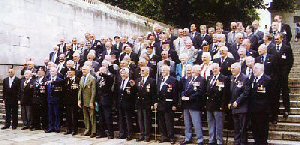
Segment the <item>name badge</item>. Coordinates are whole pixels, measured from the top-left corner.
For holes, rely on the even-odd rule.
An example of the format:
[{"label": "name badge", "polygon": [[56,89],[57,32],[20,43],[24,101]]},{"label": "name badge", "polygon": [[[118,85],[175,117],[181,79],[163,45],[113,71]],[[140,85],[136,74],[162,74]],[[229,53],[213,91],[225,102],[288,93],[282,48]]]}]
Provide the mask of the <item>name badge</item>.
[{"label": "name badge", "polygon": [[286,54],[282,55],[282,59],[286,59],[286,55],[284,55]]},{"label": "name badge", "polygon": [[182,97],[182,100],[187,101],[189,100],[189,97]]},{"label": "name badge", "polygon": [[243,87],[243,82],[238,82],[237,87],[239,88]]},{"label": "name badge", "polygon": [[172,99],[165,99],[166,102],[172,102],[174,100]]},{"label": "name badge", "polygon": [[257,92],[260,93],[266,93],[266,89],[262,84],[259,88],[258,86]]}]

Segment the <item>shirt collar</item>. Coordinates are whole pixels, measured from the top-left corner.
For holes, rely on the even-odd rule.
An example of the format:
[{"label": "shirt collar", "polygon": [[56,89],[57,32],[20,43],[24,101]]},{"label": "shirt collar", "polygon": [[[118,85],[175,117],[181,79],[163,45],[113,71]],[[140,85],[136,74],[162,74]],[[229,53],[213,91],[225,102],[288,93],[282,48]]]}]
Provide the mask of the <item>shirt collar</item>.
[{"label": "shirt collar", "polygon": [[14,80],[15,78],[15,76],[11,77],[8,78]]}]

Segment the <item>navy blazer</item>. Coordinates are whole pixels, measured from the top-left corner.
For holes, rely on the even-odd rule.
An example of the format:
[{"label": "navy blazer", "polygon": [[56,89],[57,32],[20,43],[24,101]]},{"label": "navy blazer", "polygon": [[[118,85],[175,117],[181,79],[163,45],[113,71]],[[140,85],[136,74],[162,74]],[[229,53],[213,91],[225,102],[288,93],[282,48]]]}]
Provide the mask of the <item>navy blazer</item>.
[{"label": "navy blazer", "polygon": [[231,83],[230,87],[231,99],[230,101],[231,105],[236,101],[238,105],[237,104],[237,108],[234,108],[232,107],[232,114],[245,113],[249,112],[248,111],[248,101],[250,90],[250,85],[251,83],[248,77],[245,75],[241,73],[240,74],[235,80],[233,75],[232,77],[231,75]]},{"label": "navy blazer", "polygon": [[[63,79],[62,79],[58,77],[56,77],[56,80],[52,81],[54,82],[48,83],[48,103],[58,103],[59,99],[63,97],[63,83],[64,83]],[[49,82],[51,79],[51,75],[49,78]]]},{"label": "navy blazer", "polygon": [[[167,80],[166,80],[164,84],[162,84],[162,79],[160,79],[158,80],[157,91],[157,98],[156,102],[158,103],[158,110],[161,111],[170,111],[172,110],[172,106],[177,106],[178,98],[177,81],[175,77],[169,76]],[[161,83],[162,85],[162,89],[160,89]]]}]

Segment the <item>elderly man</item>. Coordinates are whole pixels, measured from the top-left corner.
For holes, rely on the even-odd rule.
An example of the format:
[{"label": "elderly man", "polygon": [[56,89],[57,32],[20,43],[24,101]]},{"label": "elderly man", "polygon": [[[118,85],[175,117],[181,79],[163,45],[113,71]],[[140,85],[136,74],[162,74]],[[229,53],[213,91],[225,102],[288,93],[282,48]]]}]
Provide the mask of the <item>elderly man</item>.
[{"label": "elderly man", "polygon": [[238,60],[239,58],[239,56],[238,51],[242,44],[244,38],[242,33],[236,33],[235,36],[235,40],[236,40],[234,44],[232,44],[229,50],[229,52],[231,52],[235,60]]},{"label": "elderly man", "polygon": [[124,48],[124,54],[123,52],[120,56],[120,61],[122,61],[123,60],[125,56],[129,56],[131,59],[131,60],[135,62],[136,65],[138,63],[138,59],[139,59],[137,54],[132,51],[132,47],[128,45],[125,45]]},{"label": "elderly man", "polygon": [[88,66],[83,66],[82,68],[82,72],[83,76],[82,76],[79,84],[78,99],[78,106],[83,109],[84,118],[85,130],[83,134],[85,136],[89,136],[90,134],[90,138],[92,138],[96,136],[96,123],[95,106],[96,86],[96,79],[90,73],[90,69],[92,69]]},{"label": "elderly man", "polygon": [[238,51],[239,59],[235,61],[237,62],[240,62],[241,66],[241,71],[244,72],[245,72],[246,66],[247,68],[246,63],[246,56],[247,58],[246,53],[246,48],[243,46],[242,45]]},{"label": "elderly man", "polygon": [[225,75],[226,76],[231,76],[231,68],[230,66],[236,61],[232,58],[229,58],[228,55],[228,48],[226,46],[222,46],[220,49],[221,57],[219,58],[214,59],[213,61],[214,63],[218,63],[221,68],[220,70],[221,74]]},{"label": "elderly man", "polygon": [[162,59],[162,60],[157,63],[157,69],[156,78],[157,80],[161,77],[162,73],[162,67],[163,65],[167,65],[170,66],[170,73],[171,75],[175,75],[175,62],[169,59],[168,55],[169,57],[169,55],[168,51],[162,51],[161,55]]},{"label": "elderly man", "polygon": [[179,57],[179,58],[181,62],[182,63],[177,64],[176,67],[176,77],[178,81],[180,81],[182,77],[186,76],[186,65],[189,64],[193,64],[190,62],[188,62],[188,55],[186,53],[182,53]]},{"label": "elderly man", "polygon": [[24,79],[21,80],[20,97],[21,95],[21,114],[24,126],[22,129],[23,130],[30,128],[32,125],[32,101],[34,90],[34,79],[32,79],[32,73],[30,70],[26,70],[24,73]]},{"label": "elderly man", "polygon": [[206,80],[208,79],[211,74],[211,70],[210,65],[212,64],[211,57],[210,53],[208,52],[203,52],[202,57],[202,62],[203,62],[200,66],[201,70],[200,68],[200,75]]},{"label": "elderly man", "polygon": [[255,58],[256,56],[257,58],[257,54],[258,55],[256,50],[257,50],[257,47],[255,51],[254,49],[253,51],[252,45],[250,39],[244,39],[242,43],[242,47],[243,45],[246,49],[246,54],[247,56],[251,56]]},{"label": "elderly man", "polygon": [[249,56],[247,57],[246,58],[246,69],[243,70],[245,71],[241,73],[243,73],[247,76],[248,76],[249,79],[252,78],[253,74],[253,70],[255,62],[255,58],[254,58],[250,56]]},{"label": "elderly man", "polygon": [[20,80],[19,78],[15,76],[15,70],[13,69],[9,69],[8,72],[8,77],[3,80],[3,99],[5,106],[6,117],[5,118],[5,125],[0,129],[6,129],[10,127],[12,124],[12,128],[13,130],[17,128],[18,124],[18,99],[20,87]]},{"label": "elderly man", "polygon": [[158,110],[159,126],[159,127],[161,134],[161,138],[160,142],[165,142],[170,141],[172,145],[173,144],[175,143],[174,130],[174,112],[172,112],[176,110],[177,102],[178,102],[177,85],[177,81],[175,77],[170,76],[170,66],[164,65],[163,65],[161,69],[162,77],[159,79],[157,87],[158,87],[157,95],[158,95],[157,99],[154,104],[154,108]]},{"label": "elderly man", "polygon": [[44,132],[49,133],[54,132],[59,133],[60,131],[60,114],[59,107],[63,93],[62,94],[63,86],[63,79],[59,78],[57,75],[57,69],[54,67],[53,66],[50,70],[50,75],[48,83],[47,81],[48,104],[48,115],[49,123],[48,130]]},{"label": "elderly man", "polygon": [[147,142],[151,141],[150,140],[151,126],[151,105],[153,104],[155,96],[156,96],[156,83],[154,79],[149,75],[150,73],[150,68],[148,67],[141,67],[141,72],[140,76],[137,80],[138,84],[137,85],[138,90],[137,94],[136,105],[138,115],[138,119],[141,136],[140,137],[137,141],[141,141],[145,140]]},{"label": "elderly man", "polygon": [[60,63],[59,62],[59,55],[62,53],[59,51],[59,47],[58,46],[54,46],[53,50],[49,55],[49,59],[50,61],[55,63],[56,64]]},{"label": "elderly man", "polygon": [[225,111],[229,100],[229,89],[230,83],[229,78],[221,74],[219,64],[215,63],[214,62],[211,66],[211,71],[212,69],[213,75],[208,79],[207,88],[207,101],[206,106],[207,112],[207,116],[209,131],[209,144],[215,144],[217,143],[219,145],[223,144],[223,111]]},{"label": "elderly man", "polygon": [[212,38],[211,36],[207,34],[207,26],[205,25],[200,25],[200,34],[196,36],[195,41],[196,45],[195,43],[195,48],[199,50],[200,48],[202,51],[204,45],[205,46],[206,46],[211,44],[212,42]]},{"label": "elderly man", "polygon": [[135,107],[135,103],[137,88],[134,80],[132,80],[129,76],[129,69],[127,68],[122,68],[120,71],[121,80],[118,82],[120,85],[118,92],[119,98],[119,124],[120,134],[119,138],[121,139],[132,140],[133,136],[133,124],[132,120],[133,114]]},{"label": "elderly man", "polygon": [[231,22],[231,30],[227,35],[227,43],[232,44],[236,43],[236,41],[235,36],[238,30],[237,29],[237,23],[235,22]]},{"label": "elderly man", "polygon": [[183,51],[184,52],[179,53],[181,54],[186,53],[188,56],[188,62],[193,63],[194,63],[197,57],[198,51],[193,45],[192,40],[186,40],[185,43],[185,47]]},{"label": "elderly man", "polygon": [[270,77],[264,74],[264,65],[259,63],[256,63],[253,70],[254,74],[254,78],[251,85],[251,94],[249,97],[249,109],[252,126],[252,132],[255,142],[256,145],[267,145],[268,134],[269,128],[269,116],[271,107],[272,97],[270,93],[271,91],[271,82],[272,84]]},{"label": "elderly man", "polygon": [[242,73],[241,72],[241,66],[238,62],[231,65],[231,72],[232,72],[230,88],[231,95],[231,99],[229,105],[228,103],[228,107],[231,111],[232,109],[232,113],[234,124],[234,144],[245,145],[247,144],[247,122],[248,104],[250,89],[250,82],[247,76]]},{"label": "elderly man", "polygon": [[185,83],[184,85],[183,83],[183,89],[181,98],[182,102],[182,107],[184,108],[184,112],[185,134],[185,140],[180,144],[185,144],[192,143],[192,123],[195,128],[195,130],[197,137],[197,142],[199,145],[203,144],[203,135],[202,131],[201,114],[201,109],[204,108],[205,92],[206,88],[205,87],[205,79],[202,77],[200,75],[201,68],[200,65],[194,65],[192,68],[192,77],[191,77],[186,80],[181,81]]}]

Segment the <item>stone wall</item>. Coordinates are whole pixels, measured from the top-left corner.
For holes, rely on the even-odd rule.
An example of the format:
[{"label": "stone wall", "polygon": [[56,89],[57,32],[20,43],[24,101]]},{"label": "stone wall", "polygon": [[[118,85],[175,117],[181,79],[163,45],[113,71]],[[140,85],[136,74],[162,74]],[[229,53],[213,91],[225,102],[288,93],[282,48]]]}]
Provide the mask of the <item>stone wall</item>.
[{"label": "stone wall", "polygon": [[148,23],[148,19],[143,17],[100,2],[94,4],[90,4],[82,0],[1,0],[0,3],[1,7],[0,12],[0,46],[1,50],[0,57],[0,64],[23,64],[27,58],[33,58],[38,64],[42,64],[43,59],[48,56],[54,45],[63,37],[70,41],[73,37],[77,37],[80,40],[84,40],[84,33],[88,32],[93,33],[99,38],[101,36],[105,36],[112,37],[116,35],[124,35],[143,34],[152,29],[144,24]]}]

